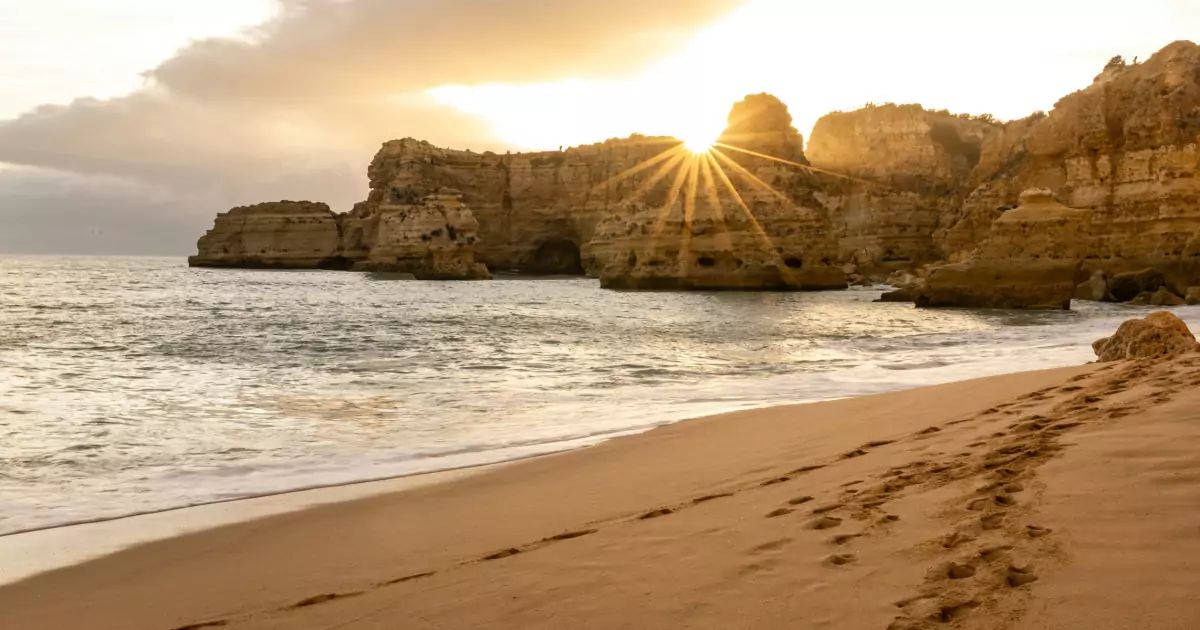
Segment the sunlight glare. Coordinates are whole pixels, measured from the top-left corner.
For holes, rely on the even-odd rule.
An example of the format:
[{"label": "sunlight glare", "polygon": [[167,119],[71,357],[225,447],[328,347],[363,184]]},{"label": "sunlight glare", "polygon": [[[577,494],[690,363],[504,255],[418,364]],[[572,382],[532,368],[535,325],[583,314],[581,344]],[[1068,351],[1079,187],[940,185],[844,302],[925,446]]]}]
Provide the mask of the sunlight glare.
[{"label": "sunlight glare", "polygon": [[686,149],[692,153],[697,155],[709,152],[713,147],[716,139],[708,135],[700,135],[692,134],[684,137],[683,142]]}]

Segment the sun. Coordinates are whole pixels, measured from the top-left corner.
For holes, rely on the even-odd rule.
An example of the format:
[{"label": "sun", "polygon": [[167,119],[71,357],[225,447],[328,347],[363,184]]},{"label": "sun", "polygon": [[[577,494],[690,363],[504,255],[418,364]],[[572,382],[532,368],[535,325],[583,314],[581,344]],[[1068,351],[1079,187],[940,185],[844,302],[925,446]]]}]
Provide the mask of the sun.
[{"label": "sun", "polygon": [[698,155],[707,153],[712,149],[716,142],[716,137],[708,133],[692,133],[684,136],[683,141],[684,146],[690,153]]}]

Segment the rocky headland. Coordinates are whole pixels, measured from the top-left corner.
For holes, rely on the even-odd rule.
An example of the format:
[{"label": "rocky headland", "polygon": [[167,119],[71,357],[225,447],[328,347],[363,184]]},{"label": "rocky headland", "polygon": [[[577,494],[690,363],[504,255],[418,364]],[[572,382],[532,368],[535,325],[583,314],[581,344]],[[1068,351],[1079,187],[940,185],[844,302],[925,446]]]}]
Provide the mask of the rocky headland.
[{"label": "rocky headland", "polygon": [[673,138],[637,136],[556,151],[502,154],[445,149],[412,138],[386,142],[370,164],[368,198],[343,215],[312,202],[282,202],[237,208],[221,215],[188,262],[197,266],[364,269],[408,272],[419,278],[484,278],[489,270],[539,274],[587,274],[611,289],[835,289],[852,283],[892,281],[905,286],[891,297],[929,306],[1065,308],[1073,298],[1167,304],[1200,300],[1200,156],[1200,46],[1180,40],[1139,64],[1113,58],[1088,87],[1063,97],[1051,111],[1008,123],[893,103],[828,114],[818,121],[806,146],[781,101],[766,94],[750,96],[732,108],[726,132],[710,151],[691,152]]}]

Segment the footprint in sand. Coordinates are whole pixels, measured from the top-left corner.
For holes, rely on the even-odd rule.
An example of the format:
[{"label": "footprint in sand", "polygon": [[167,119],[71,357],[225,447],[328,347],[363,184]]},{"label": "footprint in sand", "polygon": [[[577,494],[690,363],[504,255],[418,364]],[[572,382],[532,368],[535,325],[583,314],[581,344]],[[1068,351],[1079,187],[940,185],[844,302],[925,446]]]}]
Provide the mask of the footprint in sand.
[{"label": "footprint in sand", "polygon": [[214,620],[216,621],[201,622],[172,628],[172,630],[201,630],[211,628],[222,627],[227,626],[229,622],[226,620]]},{"label": "footprint in sand", "polygon": [[960,564],[953,562],[949,562],[944,568],[944,572],[947,577],[953,580],[965,579],[972,577],[976,574],[976,570],[973,566],[966,564]]},{"label": "footprint in sand", "polygon": [[966,613],[980,605],[979,601],[972,599],[966,600],[957,600],[944,604],[940,607],[936,616],[937,620],[946,623],[959,619]]},{"label": "footprint in sand", "polygon": [[766,516],[766,518],[774,518],[782,516],[789,514],[793,512],[793,510],[788,508],[779,508],[769,512]]},{"label": "footprint in sand", "polygon": [[1036,581],[1038,578],[1033,572],[1031,567],[1027,566],[1020,567],[1013,565],[1009,565],[1007,573],[1006,582],[1011,587],[1019,587]]},{"label": "footprint in sand", "polygon": [[488,561],[506,558],[521,553],[520,549],[514,548],[508,548],[482,557],[481,560]]},{"label": "footprint in sand", "polygon": [[402,583],[429,577],[435,575],[436,571],[427,571],[408,575],[388,580],[378,583],[379,587],[389,586]]},{"label": "footprint in sand", "polygon": [[824,516],[807,523],[805,527],[812,530],[821,530],[830,529],[838,526],[842,523],[842,519],[840,518],[829,516]]},{"label": "footprint in sand", "polygon": [[751,549],[751,553],[760,553],[768,551],[774,551],[783,547],[794,540],[791,538],[781,538],[757,545]]},{"label": "footprint in sand", "polygon": [[976,540],[974,536],[965,532],[954,532],[945,538],[942,543],[943,548],[952,549],[962,544]]},{"label": "footprint in sand", "polygon": [[989,547],[980,550],[978,553],[979,558],[987,562],[991,562],[1004,557],[1014,548],[1010,545],[999,545],[995,546]]},{"label": "footprint in sand", "polygon": [[286,607],[286,609],[297,609],[312,606],[339,599],[361,595],[363,594],[363,591],[339,593],[330,593],[322,594],[306,598]]},{"label": "footprint in sand", "polygon": [[643,514],[638,517],[639,520],[646,520],[661,517],[673,513],[672,509],[663,507]]},{"label": "footprint in sand", "polygon": [[788,505],[800,505],[814,500],[814,497],[809,495],[804,495],[788,500]]},{"label": "footprint in sand", "polygon": [[857,560],[856,554],[846,553],[834,554],[827,557],[824,562],[829,565],[836,566],[841,566],[849,564]]},{"label": "footprint in sand", "polygon": [[543,539],[542,542],[554,542],[568,540],[588,535],[599,531],[595,529],[585,529],[557,534]]},{"label": "footprint in sand", "polygon": [[991,514],[981,517],[980,521],[981,527],[985,530],[992,530],[997,529],[1002,525],[1004,516],[1005,515],[997,513],[998,514]]},{"label": "footprint in sand", "polygon": [[729,492],[719,493],[707,495],[695,498],[692,501],[693,504],[698,504],[717,499],[733,496],[733,493]]},{"label": "footprint in sand", "polygon": [[1052,530],[1050,529],[1031,524],[1026,526],[1027,534],[1032,538],[1038,538],[1049,534]]}]

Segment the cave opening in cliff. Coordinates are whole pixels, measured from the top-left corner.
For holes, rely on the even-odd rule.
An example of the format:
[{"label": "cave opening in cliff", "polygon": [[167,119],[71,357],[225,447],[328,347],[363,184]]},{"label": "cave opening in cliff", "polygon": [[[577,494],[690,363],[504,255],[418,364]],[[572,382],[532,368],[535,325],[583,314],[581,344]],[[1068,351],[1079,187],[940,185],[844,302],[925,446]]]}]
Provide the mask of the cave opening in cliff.
[{"label": "cave opening in cliff", "polygon": [[559,275],[584,275],[580,248],[575,242],[568,239],[549,239],[539,246],[527,271],[536,274]]}]

